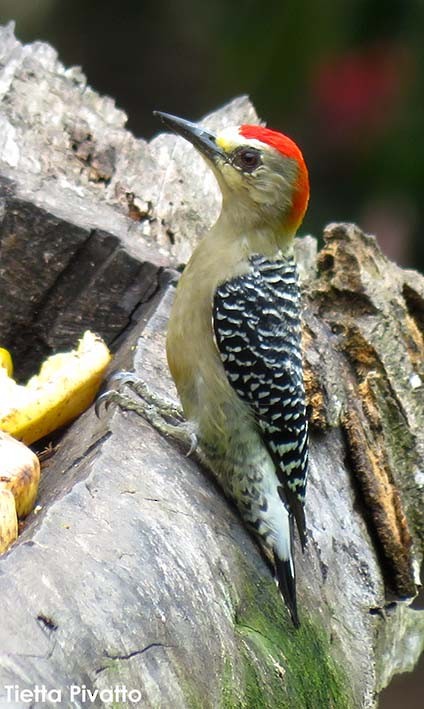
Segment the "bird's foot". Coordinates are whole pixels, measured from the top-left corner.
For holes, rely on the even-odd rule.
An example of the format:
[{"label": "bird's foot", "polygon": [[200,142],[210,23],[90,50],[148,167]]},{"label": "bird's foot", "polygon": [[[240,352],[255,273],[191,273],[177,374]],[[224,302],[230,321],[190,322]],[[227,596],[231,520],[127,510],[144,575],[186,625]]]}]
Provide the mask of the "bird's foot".
[{"label": "bird's foot", "polygon": [[109,383],[117,382],[122,385],[126,385],[138,398],[136,399],[117,390],[109,390],[99,396],[95,404],[95,409],[97,416],[103,404],[106,408],[113,403],[125,411],[133,411],[146,420],[162,435],[171,437],[182,443],[188,450],[187,457],[197,450],[197,437],[193,425],[185,420],[182,409],[168,401],[163,399],[151,390],[144,381],[131,372],[122,371],[115,374],[109,379]]}]

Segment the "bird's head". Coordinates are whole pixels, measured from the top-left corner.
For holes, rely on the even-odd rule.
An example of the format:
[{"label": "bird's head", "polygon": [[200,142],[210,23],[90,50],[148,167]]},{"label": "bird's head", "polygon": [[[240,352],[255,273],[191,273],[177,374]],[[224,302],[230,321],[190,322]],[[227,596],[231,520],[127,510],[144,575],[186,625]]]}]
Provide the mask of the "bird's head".
[{"label": "bird's head", "polygon": [[240,229],[269,227],[280,231],[288,237],[293,236],[302,222],[309,200],[309,185],[308,172],[301,152],[296,143],[282,133],[257,125],[243,125],[224,129],[214,134],[197,124],[160,112],[155,112],[165,125],[192,143],[212,168],[220,186],[223,197],[223,209]]}]

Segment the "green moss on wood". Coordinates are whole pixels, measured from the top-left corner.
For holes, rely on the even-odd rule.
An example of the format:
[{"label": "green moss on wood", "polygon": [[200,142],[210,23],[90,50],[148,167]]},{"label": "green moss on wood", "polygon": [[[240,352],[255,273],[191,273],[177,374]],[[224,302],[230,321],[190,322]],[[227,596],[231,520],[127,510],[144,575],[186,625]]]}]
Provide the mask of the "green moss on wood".
[{"label": "green moss on wood", "polygon": [[348,680],[332,658],[329,640],[318,626],[303,615],[300,630],[294,629],[276,593],[275,586],[271,583],[257,587],[251,598],[245,598],[239,606],[235,629],[238,636],[242,667],[233,672],[228,662],[225,669],[221,705],[221,709],[315,709],[320,706],[329,709],[350,709],[353,705],[349,699]]}]

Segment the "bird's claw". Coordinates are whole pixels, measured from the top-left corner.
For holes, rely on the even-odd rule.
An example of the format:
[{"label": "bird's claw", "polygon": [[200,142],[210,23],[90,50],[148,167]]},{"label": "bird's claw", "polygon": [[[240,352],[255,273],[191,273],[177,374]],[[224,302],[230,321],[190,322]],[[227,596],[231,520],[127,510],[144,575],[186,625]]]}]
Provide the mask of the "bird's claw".
[{"label": "bird's claw", "polygon": [[112,394],[116,393],[112,390],[108,390],[97,397],[97,398],[94,404],[94,409],[96,417],[99,419],[101,418],[101,409],[103,405],[106,412],[109,407],[113,402]]},{"label": "bird's claw", "polygon": [[107,379],[109,384],[117,382],[117,383],[125,385],[126,384],[131,384],[137,382],[139,379],[135,373],[136,372],[132,372],[125,370],[118,370],[113,372],[111,376]]},{"label": "bird's claw", "polygon": [[198,451],[198,438],[192,424],[185,420],[182,411],[172,404],[162,401],[160,397],[150,390],[148,386],[134,373],[126,371],[117,371],[108,379],[108,384],[115,383],[129,386],[138,396],[138,400],[129,397],[117,390],[111,389],[106,391],[99,396],[95,403],[95,414],[99,418],[102,405],[107,410],[113,403],[127,411],[133,411],[147,420],[163,435],[180,441],[183,445],[188,447],[187,458]]},{"label": "bird's claw", "polygon": [[[101,409],[103,405],[106,412],[110,405],[114,403],[118,404],[119,402],[115,400],[119,394],[113,389],[108,389],[108,390],[99,395],[96,400],[94,406],[95,415],[100,419],[101,417]],[[134,373],[124,370],[114,371],[110,377],[108,377],[107,384],[109,386],[114,383],[124,384],[131,383],[137,379]]]}]

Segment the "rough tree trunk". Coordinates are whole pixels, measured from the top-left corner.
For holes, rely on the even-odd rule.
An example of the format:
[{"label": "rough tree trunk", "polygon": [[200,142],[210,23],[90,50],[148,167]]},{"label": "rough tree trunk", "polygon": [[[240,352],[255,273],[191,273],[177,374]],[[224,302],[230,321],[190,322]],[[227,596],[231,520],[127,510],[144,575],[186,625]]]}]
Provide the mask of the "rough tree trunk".
[{"label": "rough tree trunk", "polygon": [[[165,440],[135,415],[108,410],[99,422],[91,409],[70,427],[44,469],[37,513],[31,515],[17,543],[0,562],[0,702],[6,702],[6,687],[61,689],[63,706],[83,706],[83,698],[71,684],[104,691],[91,705],[113,705],[111,693],[118,684],[140,692],[142,707],[372,707],[394,673],[413,668],[423,646],[424,615],[399,600],[414,597],[424,541],[423,491],[424,485],[424,279],[414,272],[401,270],[382,255],[375,240],[350,225],[333,225],[327,228],[320,253],[313,238],[298,239],[297,249],[304,290],[304,330],[306,378],[312,420],[311,467],[306,509],[309,541],[304,558],[297,548],[301,630],[294,631],[273,583],[269,569],[236,514],[209,477],[170,440]],[[0,242],[0,344],[12,348],[21,377],[33,372],[46,353],[72,345],[87,326],[103,335],[116,351],[114,368],[133,367],[158,391],[174,396],[164,360],[164,336],[175,276],[165,268],[185,262],[195,242],[213,221],[220,205],[216,185],[200,158],[184,140],[163,134],[148,144],[125,131],[125,114],[87,87],[80,69],[64,69],[52,48],[40,43],[22,47],[10,27],[0,29],[0,168],[2,211]],[[259,120],[247,99],[241,97],[206,119],[210,127]],[[54,705],[34,697],[33,707]]]}]

